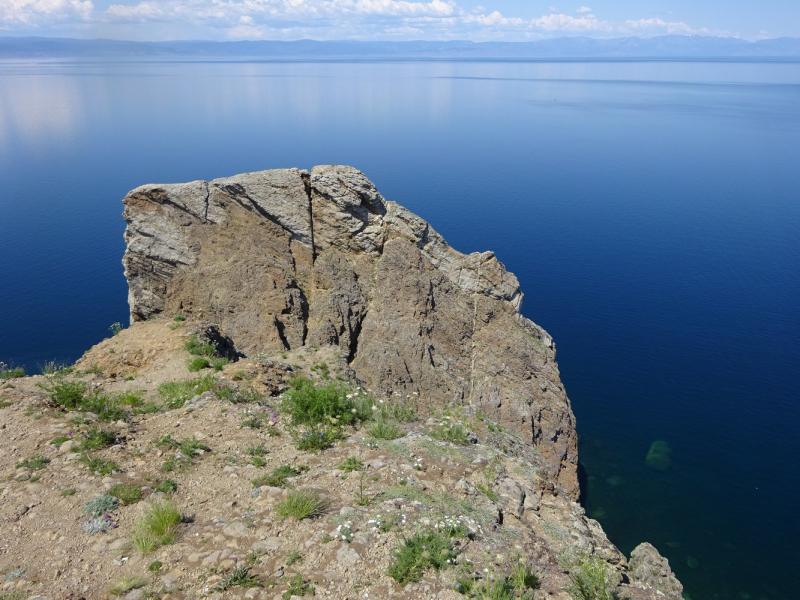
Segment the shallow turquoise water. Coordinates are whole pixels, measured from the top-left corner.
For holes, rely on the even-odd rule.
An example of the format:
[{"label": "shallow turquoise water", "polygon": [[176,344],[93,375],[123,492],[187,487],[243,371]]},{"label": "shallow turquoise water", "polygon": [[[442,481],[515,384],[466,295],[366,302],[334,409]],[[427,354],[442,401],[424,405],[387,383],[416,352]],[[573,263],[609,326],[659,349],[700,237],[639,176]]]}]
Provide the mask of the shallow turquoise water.
[{"label": "shallow turquoise water", "polygon": [[[652,541],[669,559],[693,598],[793,598],[800,520],[794,511],[800,500],[798,374],[800,348],[800,63],[560,62],[522,63],[62,63],[4,62],[0,72],[0,360],[35,369],[46,360],[72,361],[127,316],[120,200],[128,190],[143,183],[208,179],[249,170],[330,163],[351,164],[363,170],[385,195],[427,218],[459,251],[492,250],[519,278],[527,297],[522,311],[555,336],[562,375],[578,418],[581,457],[587,473],[586,506],[625,553],[642,540]],[[645,460],[652,443],[660,439],[671,447],[669,470],[653,470]]]}]

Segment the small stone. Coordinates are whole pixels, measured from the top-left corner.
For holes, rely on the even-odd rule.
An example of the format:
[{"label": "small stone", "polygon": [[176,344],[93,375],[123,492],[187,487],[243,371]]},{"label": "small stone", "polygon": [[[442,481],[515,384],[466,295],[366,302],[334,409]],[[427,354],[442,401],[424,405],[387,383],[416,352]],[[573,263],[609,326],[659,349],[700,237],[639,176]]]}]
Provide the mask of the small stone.
[{"label": "small stone", "polygon": [[252,552],[269,552],[278,550],[282,544],[280,538],[275,537],[271,537],[264,540],[258,541],[253,544],[251,548]]},{"label": "small stone", "polygon": [[460,491],[467,495],[477,495],[477,489],[469,482],[463,478],[458,480],[455,486],[455,489]]},{"label": "small stone", "polygon": [[79,441],[73,440],[68,440],[60,445],[58,448],[58,452],[64,454],[72,453],[79,449],[80,445]]},{"label": "small stone", "polygon": [[340,547],[336,554],[337,562],[343,566],[351,566],[358,563],[362,560],[358,552],[349,545],[345,544]]}]

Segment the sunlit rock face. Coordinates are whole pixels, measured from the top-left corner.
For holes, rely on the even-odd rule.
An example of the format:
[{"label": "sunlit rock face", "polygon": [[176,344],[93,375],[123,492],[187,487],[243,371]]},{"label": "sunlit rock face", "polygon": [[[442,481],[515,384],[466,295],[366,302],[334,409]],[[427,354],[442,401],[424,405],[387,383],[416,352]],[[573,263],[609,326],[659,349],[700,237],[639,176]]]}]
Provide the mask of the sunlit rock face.
[{"label": "sunlit rock face", "polygon": [[548,478],[570,498],[577,499],[577,439],[573,414],[559,376],[553,341],[544,330],[520,314],[522,296],[517,279],[489,252],[464,255],[455,250],[427,223],[398,204],[386,200],[360,171],[346,166],[319,166],[308,172],[295,169],[263,171],[210,181],[141,186],[124,198],[127,248],[124,259],[132,321],[141,321],[162,313],[192,316],[215,322],[245,355],[309,345],[336,345],[360,381],[374,392],[413,395],[435,407],[458,402],[473,407],[523,437],[543,456]]}]

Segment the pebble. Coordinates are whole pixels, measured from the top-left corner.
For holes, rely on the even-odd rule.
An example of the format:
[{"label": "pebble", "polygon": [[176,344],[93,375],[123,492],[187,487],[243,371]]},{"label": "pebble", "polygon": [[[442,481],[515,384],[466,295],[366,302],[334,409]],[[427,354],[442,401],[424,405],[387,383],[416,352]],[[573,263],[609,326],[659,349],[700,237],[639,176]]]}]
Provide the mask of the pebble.
[{"label": "pebble", "polygon": [[336,555],[337,562],[343,566],[351,566],[358,563],[362,560],[360,555],[349,545],[345,544],[338,549]]},{"label": "pebble", "polygon": [[276,537],[271,537],[264,540],[256,541],[251,547],[252,552],[271,552],[280,549],[282,542],[280,538]]}]

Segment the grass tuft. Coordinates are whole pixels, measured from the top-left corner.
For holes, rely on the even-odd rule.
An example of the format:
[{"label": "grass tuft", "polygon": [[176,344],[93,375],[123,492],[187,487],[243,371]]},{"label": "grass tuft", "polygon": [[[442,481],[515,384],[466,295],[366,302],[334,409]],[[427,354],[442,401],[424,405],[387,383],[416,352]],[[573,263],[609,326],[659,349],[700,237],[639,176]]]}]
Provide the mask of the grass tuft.
[{"label": "grass tuft", "polygon": [[41,454],[37,454],[32,457],[21,461],[16,464],[16,468],[26,468],[32,470],[41,470],[45,468],[51,461],[49,458]]},{"label": "grass tuft", "polygon": [[191,358],[187,360],[187,367],[190,372],[197,372],[203,369],[208,368],[212,365],[206,357],[196,356],[198,357]]},{"label": "grass tuft", "polygon": [[87,454],[83,456],[80,460],[85,463],[91,472],[97,475],[107,475],[117,471],[121,471],[120,467],[116,462],[101,458],[102,457],[92,457]]},{"label": "grass tuft", "polygon": [[25,371],[23,367],[19,367],[13,368],[9,367],[4,363],[0,362],[0,380],[8,380],[16,378],[20,378],[25,376]]},{"label": "grass tuft", "polygon": [[438,440],[452,443],[458,445],[469,445],[467,430],[459,423],[452,423],[450,424],[443,425],[439,428],[430,432],[431,437]]},{"label": "grass tuft", "polygon": [[233,569],[231,573],[222,578],[217,585],[212,588],[213,591],[225,591],[233,587],[241,587],[246,588],[261,587],[261,583],[255,576],[250,574],[250,567],[239,566]]},{"label": "grass tuft", "polygon": [[138,502],[142,499],[142,491],[140,486],[133,484],[115,484],[108,490],[108,494],[113,497],[118,498],[123,504],[128,505]]},{"label": "grass tuft", "polygon": [[288,492],[286,498],[277,504],[275,508],[277,514],[283,518],[292,518],[299,521],[308,518],[313,518],[321,516],[325,512],[326,502],[317,493],[306,490],[293,490]]},{"label": "grass tuft", "polygon": [[182,519],[181,513],[172,502],[166,501],[150,505],[148,509],[134,525],[132,538],[135,546],[143,553],[151,552],[159,547],[170,544],[175,540],[177,527]]},{"label": "grass tuft", "polygon": [[357,458],[351,456],[346,459],[339,464],[337,468],[342,470],[348,473],[355,471],[360,471],[363,466],[363,462]]},{"label": "grass tuft", "polygon": [[178,483],[171,479],[167,478],[154,487],[154,491],[163,493],[168,494],[174,493],[178,487]]},{"label": "grass tuft", "polygon": [[453,545],[451,537],[447,531],[439,531],[428,530],[420,532],[409,538],[392,552],[393,560],[388,569],[388,574],[402,585],[412,582],[419,582],[426,571],[432,568],[438,572],[453,564],[458,554]]},{"label": "grass tuft", "polygon": [[85,438],[80,445],[83,450],[99,450],[114,445],[117,440],[116,434],[110,431],[102,430],[97,426],[93,426],[89,431],[84,434]]},{"label": "grass tuft", "polygon": [[117,580],[109,586],[107,591],[110,596],[121,596],[135,589],[141,588],[147,585],[149,581],[145,578],[140,576],[126,576]]},{"label": "grass tuft", "polygon": [[157,389],[166,407],[170,410],[180,408],[189,400],[195,396],[214,389],[217,380],[213,375],[208,374],[192,380],[167,382],[159,385]]},{"label": "grass tuft", "polygon": [[379,418],[369,426],[368,433],[374,438],[384,440],[393,440],[402,437],[402,432],[394,421],[383,418]]},{"label": "grass tuft", "polygon": [[200,341],[200,339],[194,333],[185,344],[184,347],[189,353],[195,356],[200,356],[211,357],[216,354],[216,350],[215,346],[209,343]]},{"label": "grass tuft", "polygon": [[289,478],[300,475],[300,471],[288,465],[283,465],[273,470],[271,474],[261,476],[251,481],[254,487],[260,487],[264,486],[275,487],[283,487]]}]

